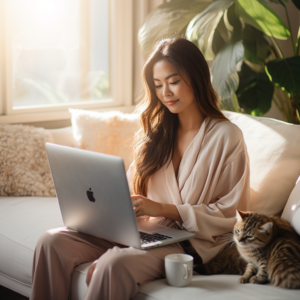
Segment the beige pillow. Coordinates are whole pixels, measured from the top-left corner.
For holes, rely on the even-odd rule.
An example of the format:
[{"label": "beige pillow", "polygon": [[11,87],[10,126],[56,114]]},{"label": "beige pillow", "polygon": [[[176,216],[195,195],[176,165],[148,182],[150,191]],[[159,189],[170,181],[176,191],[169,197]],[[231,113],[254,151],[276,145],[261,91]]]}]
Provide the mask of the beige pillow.
[{"label": "beige pillow", "polygon": [[117,111],[99,112],[75,109],[70,109],[72,117],[72,124],[75,143],[75,147],[117,156],[122,157],[124,161],[126,172],[133,159],[132,145],[135,129],[136,131],[139,121],[139,116],[136,114],[125,114]]},{"label": "beige pillow", "polygon": [[243,133],[247,147],[250,159],[250,175],[251,199],[250,208],[252,211],[268,215],[280,215],[283,210],[296,181],[300,173],[300,126],[287,123],[273,119],[262,117],[256,117],[248,115],[224,111],[227,118],[241,129]]},{"label": "beige pillow", "polygon": [[54,141],[49,131],[41,128],[36,128],[31,126],[19,125],[0,124],[0,196],[55,196],[55,191],[51,175],[45,150],[45,143]]}]

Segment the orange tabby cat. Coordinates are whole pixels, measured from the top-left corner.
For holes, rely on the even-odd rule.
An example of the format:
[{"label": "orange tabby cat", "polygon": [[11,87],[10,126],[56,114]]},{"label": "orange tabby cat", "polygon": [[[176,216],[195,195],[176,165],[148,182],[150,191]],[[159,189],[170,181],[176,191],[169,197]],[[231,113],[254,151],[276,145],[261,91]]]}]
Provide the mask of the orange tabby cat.
[{"label": "orange tabby cat", "polygon": [[233,233],[237,248],[242,258],[247,262],[247,266],[243,276],[239,280],[240,283],[255,283],[260,284],[270,281],[272,285],[284,288],[300,288],[300,238],[289,223],[283,219],[271,216],[267,216],[249,212],[243,212],[239,211],[240,218],[234,227]]}]

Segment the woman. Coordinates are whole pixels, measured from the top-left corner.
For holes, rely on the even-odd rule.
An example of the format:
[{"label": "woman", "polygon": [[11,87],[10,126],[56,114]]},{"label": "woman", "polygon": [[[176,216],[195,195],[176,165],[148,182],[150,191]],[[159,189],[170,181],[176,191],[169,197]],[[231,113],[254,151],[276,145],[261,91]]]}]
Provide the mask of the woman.
[{"label": "woman", "polygon": [[129,299],[137,293],[139,286],[149,281],[165,277],[164,264],[164,256],[173,253],[184,253],[192,250],[206,263],[225,247],[222,235],[230,232],[235,222],[236,209],[247,210],[249,199],[249,164],[247,151],[241,131],[226,118],[219,109],[217,97],[211,85],[209,69],[203,55],[194,44],[182,38],[172,38],[159,42],[145,64],[142,73],[145,96],[138,108],[141,118],[141,129],[136,133],[134,159],[127,173],[129,183],[132,193],[133,208],[137,217],[146,218],[152,217],[151,221],[168,226],[180,228],[195,233],[195,238],[191,240],[191,248],[185,248],[184,244],[175,243],[167,246],[146,251],[118,245],[114,243],[64,229],[48,231],[40,238],[35,251],[33,270],[33,286],[31,299],[68,299],[72,272],[74,267],[82,263],[95,260],[88,272],[87,278],[88,290],[85,299]]}]

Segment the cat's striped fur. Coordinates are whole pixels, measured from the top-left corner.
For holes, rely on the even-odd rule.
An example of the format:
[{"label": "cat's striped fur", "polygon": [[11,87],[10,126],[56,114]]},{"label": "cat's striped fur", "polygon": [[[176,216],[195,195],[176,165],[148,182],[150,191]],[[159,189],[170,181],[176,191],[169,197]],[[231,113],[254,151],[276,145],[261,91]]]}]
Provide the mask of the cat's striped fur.
[{"label": "cat's striped fur", "polygon": [[248,212],[239,212],[240,218],[234,227],[234,239],[241,257],[248,263],[244,274],[239,280],[240,283],[265,283],[270,281],[272,285],[284,288],[300,288],[300,238],[289,223],[283,219],[277,217],[269,216]]},{"label": "cat's striped fur", "polygon": [[233,228],[234,239],[236,244],[229,242],[223,251],[205,265],[199,266],[194,271],[207,275],[216,274],[238,274],[243,275],[239,280],[240,283],[264,283],[269,281],[273,285],[285,288],[300,288],[300,238],[289,223],[283,219],[271,216],[267,216],[249,212],[239,212],[240,218]]}]

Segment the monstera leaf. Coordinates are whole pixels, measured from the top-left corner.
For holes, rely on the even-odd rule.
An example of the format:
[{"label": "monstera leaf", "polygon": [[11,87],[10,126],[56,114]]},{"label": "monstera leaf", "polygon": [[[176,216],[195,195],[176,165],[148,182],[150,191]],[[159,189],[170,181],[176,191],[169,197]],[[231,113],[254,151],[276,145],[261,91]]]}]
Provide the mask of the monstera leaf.
[{"label": "monstera leaf", "polygon": [[265,72],[261,72],[257,73],[250,68],[246,63],[243,63],[241,70],[239,73],[239,79],[240,83],[238,88],[236,92],[240,106],[244,111],[246,113],[258,116],[262,116],[263,115],[270,110],[274,92],[274,85],[270,81],[268,77]]},{"label": "monstera leaf", "polygon": [[243,36],[243,43],[245,50],[244,59],[249,61],[254,64],[257,64],[264,63],[265,59],[267,56],[269,52],[268,45],[268,43],[264,37],[263,33],[255,28],[247,24],[246,24],[242,34]]},{"label": "monstera leaf", "polygon": [[231,96],[236,90],[239,84],[239,79],[236,68],[237,64],[243,59],[244,53],[244,48],[241,41],[236,42],[229,40],[222,49],[217,55],[212,66],[212,83],[221,100],[223,100],[231,97]]},{"label": "monstera leaf", "polygon": [[201,1],[197,0],[173,0],[173,1],[165,3],[159,6],[152,11],[147,17],[144,23],[140,29],[138,35],[139,43],[143,53],[149,53],[156,41],[161,40],[159,39],[170,37],[175,35],[184,34],[187,26],[191,20],[193,18],[202,11],[210,5],[213,0],[205,0]]},{"label": "monstera leaf", "polygon": [[231,96],[231,97],[228,98],[220,101],[220,109],[223,110],[238,112],[240,112],[240,109],[237,97],[235,93],[234,92]]},{"label": "monstera leaf", "polygon": [[286,91],[291,94],[296,95],[300,94],[300,56],[297,56],[284,59],[279,59],[273,60],[267,63],[265,68],[268,75],[271,81],[278,87]]},{"label": "monstera leaf", "polygon": [[235,0],[236,4],[236,12],[244,21],[246,23],[254,27],[269,36],[272,36],[279,39],[286,39],[290,36],[290,32],[286,25],[280,17],[276,14],[274,10],[267,6],[267,4],[261,0]]},{"label": "monstera leaf", "polygon": [[217,27],[226,10],[234,3],[234,0],[218,0],[213,2],[202,12],[193,18],[190,22],[187,28],[186,35],[189,40],[193,41],[197,41],[198,46],[207,60],[212,60],[215,56],[212,49],[213,38]]}]

